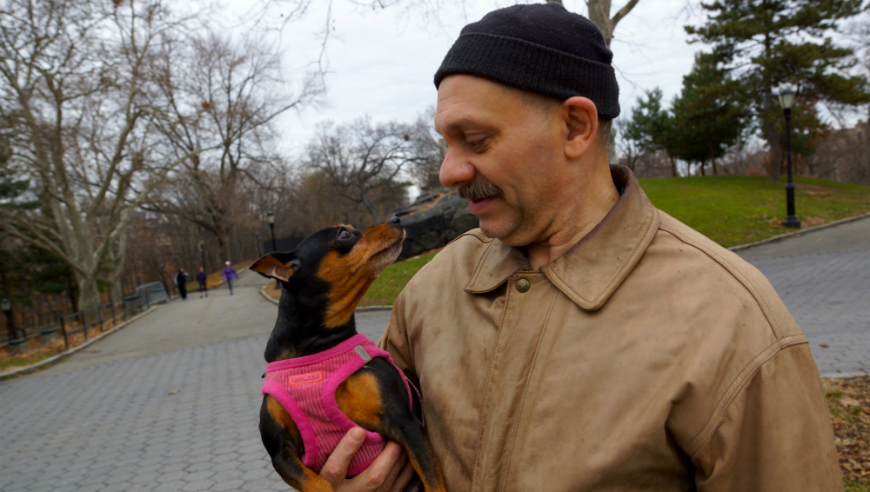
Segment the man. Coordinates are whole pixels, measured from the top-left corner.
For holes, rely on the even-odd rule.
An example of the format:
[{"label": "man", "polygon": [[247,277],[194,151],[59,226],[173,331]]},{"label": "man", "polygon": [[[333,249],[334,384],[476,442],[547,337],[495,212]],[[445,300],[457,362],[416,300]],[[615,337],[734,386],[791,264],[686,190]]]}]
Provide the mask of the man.
[{"label": "man", "polygon": [[[464,29],[434,77],[439,99],[434,123],[449,145],[439,179],[471,201],[470,209],[480,220],[480,228],[457,238],[420,271],[399,296],[381,344],[422,390],[427,427],[449,491],[685,491],[842,490],[832,432],[817,370],[803,334],[763,275],[733,254],[652,206],[627,168],[608,166],[607,154],[610,120],[618,115],[618,89],[603,38],[592,22],[552,4],[516,6],[496,11]],[[370,471],[386,484],[370,479],[357,490],[385,489],[405,479],[394,449]],[[358,436],[349,434],[331,458],[330,480],[335,480]]]},{"label": "man", "polygon": [[229,261],[225,261],[225,266],[222,272],[222,279],[227,283],[230,294],[233,295],[233,286],[232,281],[239,278],[234,268]]},{"label": "man", "polygon": [[186,283],[188,274],[183,268],[179,268],[179,270],[174,278],[174,282],[178,288],[180,296],[183,301],[186,301],[187,294]]},{"label": "man", "polygon": [[199,288],[199,292],[200,298],[203,298],[203,294],[208,298],[207,283],[207,274],[204,270],[204,267],[201,266],[198,271],[196,275],[196,279],[198,283]]}]

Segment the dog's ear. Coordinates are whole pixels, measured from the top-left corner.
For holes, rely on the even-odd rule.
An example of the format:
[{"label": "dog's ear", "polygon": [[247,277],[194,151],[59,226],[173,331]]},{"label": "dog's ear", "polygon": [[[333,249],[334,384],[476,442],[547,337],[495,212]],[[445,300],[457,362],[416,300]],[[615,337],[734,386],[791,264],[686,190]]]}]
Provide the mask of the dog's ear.
[{"label": "dog's ear", "polygon": [[268,278],[274,278],[286,282],[301,267],[301,261],[291,253],[281,253],[278,252],[266,255],[257,260],[250,268],[252,270]]}]

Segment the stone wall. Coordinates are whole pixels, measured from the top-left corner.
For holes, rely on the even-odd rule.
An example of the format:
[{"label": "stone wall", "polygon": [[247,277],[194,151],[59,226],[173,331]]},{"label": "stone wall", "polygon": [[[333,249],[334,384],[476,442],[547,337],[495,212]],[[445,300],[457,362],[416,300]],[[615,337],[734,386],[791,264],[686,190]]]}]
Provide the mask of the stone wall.
[{"label": "stone wall", "polygon": [[400,217],[407,234],[399,259],[404,259],[415,256],[427,251],[445,246],[453,239],[465,232],[478,227],[479,223],[477,218],[469,212],[468,202],[457,195],[455,189],[443,188],[422,193],[410,206],[395,211],[395,215]]}]

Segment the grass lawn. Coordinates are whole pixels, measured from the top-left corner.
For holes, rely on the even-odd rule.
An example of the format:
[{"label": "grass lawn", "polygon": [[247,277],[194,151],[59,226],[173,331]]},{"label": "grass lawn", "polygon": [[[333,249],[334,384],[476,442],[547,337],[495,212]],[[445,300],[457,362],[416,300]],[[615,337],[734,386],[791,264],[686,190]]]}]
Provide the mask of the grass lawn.
[{"label": "grass lawn", "polygon": [[359,306],[384,305],[392,305],[398,295],[407,283],[417,272],[421,268],[433,258],[437,252],[436,251],[393,264],[384,270],[366,293]]},{"label": "grass lawn", "polygon": [[[641,185],[655,206],[726,247],[752,242],[791,231],[780,225],[785,217],[785,192],[783,183],[772,183],[765,177],[727,176],[705,177],[646,179],[640,180]],[[870,187],[808,178],[797,178],[795,194],[796,212],[804,227],[814,226],[852,216],[870,212]]]}]

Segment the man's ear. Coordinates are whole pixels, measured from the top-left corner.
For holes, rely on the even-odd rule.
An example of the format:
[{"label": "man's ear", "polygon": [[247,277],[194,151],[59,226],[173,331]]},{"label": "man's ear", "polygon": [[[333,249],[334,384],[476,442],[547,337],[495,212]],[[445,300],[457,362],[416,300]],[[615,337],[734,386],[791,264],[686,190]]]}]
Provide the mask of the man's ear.
[{"label": "man's ear", "polygon": [[298,270],[301,265],[301,261],[297,258],[293,257],[292,253],[276,253],[266,255],[257,260],[249,269],[269,278],[274,278],[286,282]]},{"label": "man's ear", "polygon": [[598,128],[598,117],[596,105],[589,98],[574,96],[562,102],[562,112],[567,129],[565,151],[567,158],[574,159],[586,154],[596,141]]}]

